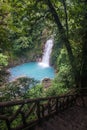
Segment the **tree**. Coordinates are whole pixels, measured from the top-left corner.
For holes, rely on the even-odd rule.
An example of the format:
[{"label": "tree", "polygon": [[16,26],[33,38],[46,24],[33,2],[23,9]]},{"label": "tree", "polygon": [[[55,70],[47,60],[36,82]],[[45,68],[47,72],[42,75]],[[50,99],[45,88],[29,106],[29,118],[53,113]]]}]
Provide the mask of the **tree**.
[{"label": "tree", "polygon": [[[87,75],[87,1],[86,0],[82,2],[85,2],[83,4],[85,8],[84,7],[84,12],[83,19],[81,24],[83,28],[82,29],[82,38],[83,42],[82,55],[82,62],[81,66],[82,64],[81,69],[81,83],[82,87],[87,87],[87,79],[86,81]],[[83,24],[84,22],[84,26]]]},{"label": "tree", "polygon": [[76,85],[78,86],[79,79],[79,75],[78,74],[77,69],[74,68],[76,68],[75,59],[73,55],[69,40],[68,39],[65,33],[65,31],[61,23],[58,15],[55,9],[50,0],[47,0],[46,3],[48,6],[52,15],[54,18],[55,22],[57,25],[59,32],[60,36],[61,34],[62,41],[65,45],[68,53],[70,62],[75,76]]},{"label": "tree", "polygon": [[11,23],[11,16],[10,12],[11,8],[9,3],[8,2],[8,1],[3,2],[5,1],[0,1],[0,6],[1,4],[0,9],[0,52],[2,52],[2,53],[10,49],[11,46],[9,46],[10,41],[9,40],[9,29],[10,31],[9,27]]},{"label": "tree", "polygon": [[0,54],[0,72],[3,68],[4,67],[8,65],[8,60],[7,56],[6,56],[1,53]]}]

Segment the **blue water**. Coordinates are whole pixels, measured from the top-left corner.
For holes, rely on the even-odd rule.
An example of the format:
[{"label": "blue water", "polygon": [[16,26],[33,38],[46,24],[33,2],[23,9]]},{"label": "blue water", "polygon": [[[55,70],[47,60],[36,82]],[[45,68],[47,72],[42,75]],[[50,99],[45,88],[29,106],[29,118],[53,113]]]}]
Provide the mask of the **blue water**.
[{"label": "blue water", "polygon": [[44,67],[40,66],[37,62],[28,62],[30,63],[25,63],[21,65],[19,65],[15,67],[9,69],[11,76],[10,74],[9,81],[11,81],[19,77],[25,76],[36,79],[36,80],[40,80],[40,81],[45,78],[48,78],[46,77],[53,79],[55,75],[54,68],[52,67]]}]

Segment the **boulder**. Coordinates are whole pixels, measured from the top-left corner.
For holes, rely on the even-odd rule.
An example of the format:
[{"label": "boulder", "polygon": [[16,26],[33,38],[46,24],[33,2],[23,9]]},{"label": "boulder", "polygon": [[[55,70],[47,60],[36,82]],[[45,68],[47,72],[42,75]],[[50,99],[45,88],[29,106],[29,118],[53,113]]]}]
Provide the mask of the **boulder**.
[{"label": "boulder", "polygon": [[48,78],[44,78],[42,81],[42,83],[44,87],[45,88],[46,88],[50,87],[52,83],[52,79]]}]

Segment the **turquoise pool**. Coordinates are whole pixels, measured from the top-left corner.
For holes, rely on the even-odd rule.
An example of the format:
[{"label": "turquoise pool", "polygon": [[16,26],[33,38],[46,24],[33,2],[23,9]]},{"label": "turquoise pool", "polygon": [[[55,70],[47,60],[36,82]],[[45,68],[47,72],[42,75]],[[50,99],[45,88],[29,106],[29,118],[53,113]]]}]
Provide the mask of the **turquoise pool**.
[{"label": "turquoise pool", "polygon": [[30,63],[25,63],[17,66],[9,69],[11,76],[10,74],[9,81],[11,81],[19,77],[25,76],[36,79],[36,80],[40,80],[40,81],[45,78],[49,78],[53,79],[55,75],[55,72],[53,67],[44,67],[38,64],[38,62],[28,62]]}]

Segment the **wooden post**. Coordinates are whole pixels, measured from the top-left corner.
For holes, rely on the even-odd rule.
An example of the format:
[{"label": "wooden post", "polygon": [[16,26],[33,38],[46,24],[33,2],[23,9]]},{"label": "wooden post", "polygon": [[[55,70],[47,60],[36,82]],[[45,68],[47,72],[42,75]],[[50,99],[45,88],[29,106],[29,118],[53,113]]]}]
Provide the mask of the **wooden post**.
[{"label": "wooden post", "polygon": [[38,99],[37,104],[37,114],[39,122],[39,125],[41,123],[41,119],[40,108],[40,101]]},{"label": "wooden post", "polygon": [[52,108],[51,104],[52,106],[51,101],[53,99],[49,99],[48,102],[48,115],[50,116]]},{"label": "wooden post", "polygon": [[24,125],[28,124],[26,123],[26,119],[24,114],[21,110],[22,121]]},{"label": "wooden post", "polygon": [[6,120],[6,122],[8,130],[11,130],[10,124],[9,120]]},{"label": "wooden post", "polygon": [[56,98],[56,112],[58,115],[58,98]]}]

